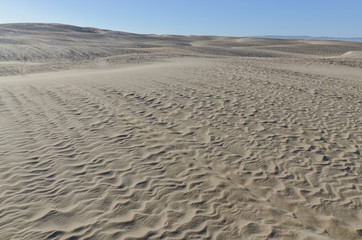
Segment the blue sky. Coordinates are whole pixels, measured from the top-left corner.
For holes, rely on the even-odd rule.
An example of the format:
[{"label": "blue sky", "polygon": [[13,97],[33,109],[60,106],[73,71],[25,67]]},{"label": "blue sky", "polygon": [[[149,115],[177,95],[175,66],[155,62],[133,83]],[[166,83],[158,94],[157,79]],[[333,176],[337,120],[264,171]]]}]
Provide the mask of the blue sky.
[{"label": "blue sky", "polygon": [[362,0],[0,0],[0,23],[29,22],[61,23],[82,26],[87,26],[138,33],[196,35],[248,36],[275,35],[298,35],[344,37],[362,37]]}]

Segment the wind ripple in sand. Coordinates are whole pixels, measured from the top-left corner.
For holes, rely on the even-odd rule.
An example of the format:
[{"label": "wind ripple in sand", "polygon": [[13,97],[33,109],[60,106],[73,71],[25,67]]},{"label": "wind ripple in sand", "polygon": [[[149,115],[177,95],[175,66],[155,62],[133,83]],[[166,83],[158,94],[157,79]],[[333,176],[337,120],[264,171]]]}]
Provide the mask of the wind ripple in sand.
[{"label": "wind ripple in sand", "polygon": [[361,230],[361,166],[360,147],[362,140],[361,121],[360,82],[348,77],[342,78],[285,68],[266,59],[217,60],[185,61],[103,71],[47,74],[5,79],[1,80],[0,97],[0,153],[2,164],[0,170],[0,239],[6,239],[265,239],[359,239]]}]

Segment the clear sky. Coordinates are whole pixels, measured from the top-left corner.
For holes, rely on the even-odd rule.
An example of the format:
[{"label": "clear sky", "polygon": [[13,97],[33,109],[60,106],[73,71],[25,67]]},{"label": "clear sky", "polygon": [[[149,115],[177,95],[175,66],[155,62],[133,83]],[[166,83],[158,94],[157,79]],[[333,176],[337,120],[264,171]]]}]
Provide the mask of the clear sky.
[{"label": "clear sky", "polygon": [[34,22],[53,23],[60,23],[140,33],[195,35],[249,36],[276,35],[301,35],[339,37],[362,37],[362,0],[0,0],[0,23]]}]

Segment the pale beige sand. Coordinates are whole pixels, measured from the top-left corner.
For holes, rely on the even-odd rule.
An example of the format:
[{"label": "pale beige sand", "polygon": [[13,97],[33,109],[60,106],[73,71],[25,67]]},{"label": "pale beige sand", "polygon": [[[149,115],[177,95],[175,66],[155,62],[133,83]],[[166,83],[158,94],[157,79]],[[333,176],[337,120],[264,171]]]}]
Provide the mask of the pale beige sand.
[{"label": "pale beige sand", "polygon": [[[245,46],[244,53],[260,54],[273,53],[274,57],[230,56],[233,46],[200,48],[199,41],[193,49],[169,48],[154,50],[154,54],[162,57],[150,57],[147,61],[121,62],[122,56],[113,56],[117,65],[103,69],[86,69],[91,65],[76,65],[73,70],[0,77],[0,239],[360,239],[362,235],[362,180],[361,176],[362,112],[362,68],[344,63],[344,58],[337,58],[344,64],[336,64],[318,54],[292,54],[287,51],[261,50]],[[267,40],[239,40],[243,44],[263,46]],[[230,39],[203,39],[210,45],[228,43]],[[180,52],[187,52],[194,57],[180,57]],[[225,54],[214,55],[219,47]],[[354,64],[362,59],[353,56]],[[39,70],[48,71],[48,66]]]}]

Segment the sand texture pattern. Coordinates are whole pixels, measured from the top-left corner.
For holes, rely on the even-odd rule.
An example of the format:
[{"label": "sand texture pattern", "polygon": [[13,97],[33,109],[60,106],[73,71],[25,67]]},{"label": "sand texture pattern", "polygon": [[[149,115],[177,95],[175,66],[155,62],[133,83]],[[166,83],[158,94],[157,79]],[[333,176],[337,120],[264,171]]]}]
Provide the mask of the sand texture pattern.
[{"label": "sand texture pattern", "polygon": [[[121,54],[105,56],[100,61],[108,66],[95,68],[90,62],[54,69],[36,60],[27,60],[28,71],[21,76],[14,64],[21,65],[22,59],[8,59],[0,63],[5,76],[0,78],[0,239],[260,239],[362,239],[362,180],[361,176],[362,114],[362,74],[360,49],[362,44],[322,41],[320,51],[311,52],[317,44],[311,41],[312,48],[305,47],[308,41],[268,39],[240,39],[208,37],[163,36],[189,42],[191,46],[179,45],[168,39],[170,45],[164,48],[150,47],[146,56],[139,57],[136,52],[126,57]],[[16,53],[16,43],[0,46]],[[32,64],[40,66],[36,73],[30,74]],[[346,47],[345,52],[340,54],[341,45]],[[122,61],[132,57],[134,61]]]}]

